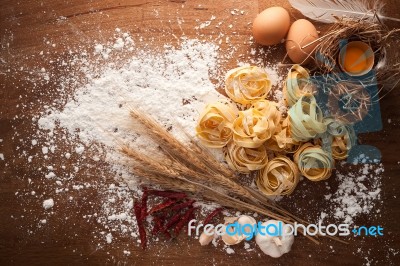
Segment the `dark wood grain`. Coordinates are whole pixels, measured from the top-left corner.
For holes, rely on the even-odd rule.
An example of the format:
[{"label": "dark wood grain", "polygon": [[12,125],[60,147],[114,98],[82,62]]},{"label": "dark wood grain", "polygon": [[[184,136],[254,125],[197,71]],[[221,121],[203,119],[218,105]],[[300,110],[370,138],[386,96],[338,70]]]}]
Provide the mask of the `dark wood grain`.
[{"label": "dark wood grain", "polygon": [[[80,264],[189,265],[265,265],[359,265],[366,263],[365,256],[375,265],[398,264],[399,257],[388,249],[400,250],[398,238],[400,231],[398,222],[400,218],[398,190],[400,170],[398,153],[400,130],[399,107],[400,93],[397,88],[380,102],[384,127],[381,132],[361,135],[361,141],[377,147],[382,153],[385,168],[382,197],[379,207],[381,214],[380,218],[363,216],[356,221],[360,224],[379,224],[385,227],[385,236],[380,238],[369,237],[353,239],[346,245],[324,239],[319,247],[302,237],[298,237],[291,252],[279,259],[272,259],[264,255],[238,249],[234,255],[229,255],[219,248],[198,246],[197,240],[182,235],[179,239],[166,243],[151,243],[147,250],[143,251],[133,243],[131,238],[117,237],[111,245],[99,248],[91,233],[98,225],[94,222],[83,221],[82,217],[89,209],[94,213],[99,206],[91,203],[99,201],[99,193],[95,188],[72,193],[78,200],[72,205],[60,196],[51,224],[38,229],[35,223],[43,210],[41,206],[42,198],[33,198],[16,195],[17,191],[22,195],[34,189],[38,195],[51,195],[52,192],[42,179],[43,173],[35,167],[27,165],[25,159],[18,155],[21,150],[39,151],[29,145],[29,138],[35,130],[32,126],[32,117],[39,114],[45,104],[51,104],[57,95],[52,94],[62,77],[72,69],[63,68],[51,59],[63,58],[68,59],[70,50],[75,52],[82,48],[90,49],[96,41],[103,42],[113,36],[116,27],[131,32],[132,36],[144,38],[137,45],[149,46],[158,49],[166,43],[176,43],[174,35],[207,40],[209,36],[217,36],[221,32],[230,37],[231,44],[237,47],[236,56],[244,61],[251,47],[245,44],[251,34],[250,23],[258,12],[269,6],[280,5],[290,9],[290,5],[285,1],[279,0],[241,1],[237,0],[219,1],[149,1],[131,0],[111,1],[107,0],[91,1],[70,0],[62,1],[23,1],[1,0],[0,5],[0,140],[0,153],[4,153],[6,160],[0,162],[0,264],[35,265]],[[321,206],[309,206],[310,199],[315,200],[324,196],[317,193],[326,185],[313,183],[314,189],[305,197],[295,196],[298,201],[295,205],[286,203],[293,212],[308,210],[316,214]],[[76,178],[82,181],[98,176],[98,183],[109,183],[112,176],[103,176],[101,162],[94,162],[90,169],[80,169]],[[32,84],[29,72],[43,66],[53,73],[50,84]],[[197,20],[206,22],[212,15],[217,15],[216,21],[226,21],[220,29],[209,27],[196,31]],[[395,0],[387,1],[387,15],[400,17],[400,9]],[[270,55],[266,59],[276,63],[284,54],[284,48],[278,47],[275,52],[275,59]],[[246,11],[243,16],[232,16],[229,11],[235,8]],[[226,69],[236,66],[236,58],[226,61]],[[293,20],[302,16],[291,8]],[[45,161],[38,159],[32,162],[36,165],[45,165]],[[185,21],[180,27],[176,22],[177,15]],[[327,181],[333,186],[337,185],[334,176]],[[131,256],[124,256],[122,250],[131,250]],[[229,49],[228,45],[223,43],[220,50]],[[57,46],[53,47],[46,44],[47,39]],[[33,185],[28,184],[27,177],[34,181]],[[46,53],[45,57],[38,56],[40,51]],[[324,25],[318,25],[318,30],[324,30]],[[234,25],[234,30],[228,28],[229,23]],[[358,252],[359,248],[370,253]],[[154,10],[158,10],[158,16],[154,16]],[[305,191],[299,188],[297,195]],[[60,21],[61,16],[67,19]]]}]

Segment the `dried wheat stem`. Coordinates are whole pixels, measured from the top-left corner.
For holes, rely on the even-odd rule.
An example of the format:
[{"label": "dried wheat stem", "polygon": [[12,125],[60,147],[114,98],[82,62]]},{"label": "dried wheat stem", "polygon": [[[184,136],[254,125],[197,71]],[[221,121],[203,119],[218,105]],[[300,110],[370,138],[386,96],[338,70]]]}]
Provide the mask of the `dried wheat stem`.
[{"label": "dried wheat stem", "polygon": [[[222,186],[230,189],[239,196],[245,197],[254,202],[255,200],[248,191],[236,183],[230,178],[220,174],[216,174],[215,171],[209,170],[209,165],[202,160],[206,157],[204,152],[196,152],[189,149],[177,140],[167,131],[151,118],[135,109],[132,109],[130,114],[154,134],[154,140],[158,141],[161,146],[164,147],[164,151],[175,160],[179,159],[179,163],[184,162],[188,169],[194,168],[197,172],[206,174],[206,179],[214,180],[214,181]],[[197,145],[197,150],[200,149]]]}]

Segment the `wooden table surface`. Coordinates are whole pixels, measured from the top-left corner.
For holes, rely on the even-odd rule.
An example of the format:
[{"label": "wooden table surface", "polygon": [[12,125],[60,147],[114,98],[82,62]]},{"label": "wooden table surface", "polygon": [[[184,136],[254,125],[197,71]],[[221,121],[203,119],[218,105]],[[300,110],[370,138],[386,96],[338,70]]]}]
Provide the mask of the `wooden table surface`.
[{"label": "wooden table surface", "polygon": [[[98,224],[81,221],[82,214],[99,198],[97,189],[88,189],[78,195],[79,200],[74,205],[58,204],[52,223],[38,230],[36,225],[38,214],[43,211],[40,198],[19,196],[34,189],[38,194],[50,195],[51,191],[42,179],[43,173],[26,163],[26,159],[21,157],[20,151],[32,149],[28,142],[33,131],[32,116],[39,114],[45,104],[51,104],[55,97],[52,93],[62,78],[70,69],[61,66],[51,59],[69,57],[69,51],[76,51],[82,48],[91,49],[96,41],[105,41],[112,37],[116,28],[131,32],[134,39],[143,38],[137,45],[161,47],[166,43],[176,43],[175,36],[183,36],[207,40],[222,33],[230,37],[230,46],[222,42],[221,49],[237,46],[234,55],[248,54],[251,47],[246,43],[251,35],[251,22],[258,12],[270,6],[279,5],[291,10],[293,20],[301,17],[285,0],[262,1],[250,0],[203,1],[185,0],[157,1],[151,0],[127,0],[113,1],[107,0],[85,1],[79,0],[49,1],[26,0],[22,1],[2,0],[0,4],[0,140],[0,153],[4,154],[6,160],[0,162],[0,264],[30,264],[37,265],[78,264],[197,265],[337,265],[359,265],[367,263],[366,256],[373,265],[394,265],[400,262],[396,252],[400,247],[398,236],[400,232],[398,222],[400,218],[398,193],[400,168],[398,156],[400,111],[397,107],[400,96],[398,88],[380,102],[384,127],[382,131],[361,136],[362,142],[376,146],[382,152],[385,169],[382,187],[381,217],[376,219],[363,216],[356,221],[360,224],[378,224],[384,226],[385,236],[378,238],[370,237],[351,239],[349,246],[325,239],[319,247],[302,237],[297,238],[291,252],[279,259],[273,259],[258,252],[250,253],[239,249],[232,255],[212,246],[201,247],[195,239],[184,236],[167,244],[153,243],[146,251],[142,251],[130,238],[116,237],[112,244],[98,249],[91,233]],[[53,76],[50,84],[32,84],[30,69],[35,69],[39,65],[50,70]],[[195,28],[199,23],[209,20],[212,15],[216,16],[216,22],[225,21],[221,28],[209,27],[200,30]],[[386,1],[386,14],[400,18],[400,9],[396,1]],[[310,197],[321,197],[316,192],[300,200],[296,203],[303,210],[308,207]],[[95,162],[91,174],[101,174],[101,163]],[[236,59],[226,61],[226,70],[236,66]],[[243,15],[234,16],[230,13],[234,8],[245,11]],[[278,46],[275,56],[282,59],[284,48]],[[78,179],[85,180],[85,170],[77,174]],[[35,181],[35,188],[29,187],[28,178]],[[122,251],[127,249],[132,253],[126,257]],[[335,177],[330,177],[329,184],[335,184]],[[57,47],[48,47],[47,41],[54,43]],[[176,22],[178,17],[185,21],[180,25]],[[38,57],[39,51],[44,51],[45,57]],[[315,192],[324,186],[315,185]],[[324,30],[324,25],[317,25],[319,30]],[[64,218],[64,213],[68,213],[68,222]],[[234,29],[229,29],[228,24],[234,25]],[[102,182],[111,182],[106,177]],[[318,206],[309,207],[318,210]]]}]

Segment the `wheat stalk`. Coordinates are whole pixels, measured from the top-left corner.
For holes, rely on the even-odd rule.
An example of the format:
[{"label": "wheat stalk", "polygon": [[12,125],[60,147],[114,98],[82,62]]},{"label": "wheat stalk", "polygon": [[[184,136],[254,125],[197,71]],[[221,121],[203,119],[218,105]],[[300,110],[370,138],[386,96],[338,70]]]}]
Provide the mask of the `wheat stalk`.
[{"label": "wheat stalk", "polygon": [[[137,110],[133,109],[129,113],[150,131],[154,138],[167,154],[173,159],[179,162],[179,164],[186,167],[186,169],[193,169],[198,177],[199,178],[203,178],[205,182],[209,182],[212,180],[216,183],[228,189],[240,197],[244,197],[254,202],[254,197],[245,189],[230,178],[218,173],[218,171],[209,168],[210,165],[218,165],[218,163],[213,162],[208,158],[205,162],[202,158],[206,157],[205,152],[193,151],[180,142],[167,131],[151,118]],[[201,149],[196,145],[192,145],[197,147],[196,150]]]}]

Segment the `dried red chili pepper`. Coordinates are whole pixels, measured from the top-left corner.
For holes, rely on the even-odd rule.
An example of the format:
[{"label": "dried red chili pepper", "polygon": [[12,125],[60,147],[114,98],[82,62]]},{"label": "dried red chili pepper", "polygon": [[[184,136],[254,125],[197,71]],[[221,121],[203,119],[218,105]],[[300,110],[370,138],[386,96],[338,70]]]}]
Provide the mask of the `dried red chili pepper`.
[{"label": "dried red chili pepper", "polygon": [[146,233],[143,223],[142,216],[141,218],[142,209],[140,203],[139,203],[136,201],[135,200],[134,207],[134,211],[137,222],[138,227],[139,231],[139,234],[141,242],[142,249],[145,249],[147,244]]},{"label": "dried red chili pepper", "polygon": [[167,223],[163,229],[163,230],[167,230],[169,229],[178,222],[179,222],[182,217],[182,214],[179,212],[177,213],[171,217],[171,218]]},{"label": "dried red chili pepper", "polygon": [[169,191],[153,190],[148,190],[148,194],[157,196],[170,198],[181,199],[185,198],[188,196],[184,193],[180,192]]},{"label": "dried red chili pepper", "polygon": [[154,220],[155,224],[152,233],[153,235],[157,235],[160,232],[162,232],[166,238],[166,239],[170,239],[171,237],[170,233],[166,230],[164,230],[163,222],[162,218],[158,217],[159,216],[154,216]]},{"label": "dried red chili pepper", "polygon": [[153,206],[148,213],[149,215],[162,210],[172,205],[178,201],[179,200],[173,199],[168,199],[163,202],[157,205]]},{"label": "dried red chili pepper", "polygon": [[176,236],[178,236],[183,227],[188,224],[189,220],[193,213],[197,208],[191,207],[193,208],[191,208],[185,212],[182,218],[178,223],[176,226],[174,231]]},{"label": "dried red chili pepper", "polygon": [[182,203],[175,205],[171,207],[171,210],[180,210],[185,208],[188,207],[192,206],[195,201],[196,200],[188,200],[190,201],[186,201]]},{"label": "dried red chili pepper", "polygon": [[170,239],[171,238],[171,234],[167,231],[164,231],[163,233],[166,238],[166,239]]},{"label": "dried red chili pepper", "polygon": [[141,205],[141,219],[144,220],[148,214],[148,210],[146,209],[148,209],[147,204],[148,195],[147,188],[144,188],[144,191],[142,196]]},{"label": "dried red chili pepper", "polygon": [[154,222],[154,226],[152,232],[153,235],[159,234],[158,233],[163,227],[163,223],[160,217],[156,216],[153,217]]},{"label": "dried red chili pepper", "polygon": [[221,212],[222,212],[223,208],[217,208],[206,217],[203,223],[205,225],[209,224],[213,218]]}]

